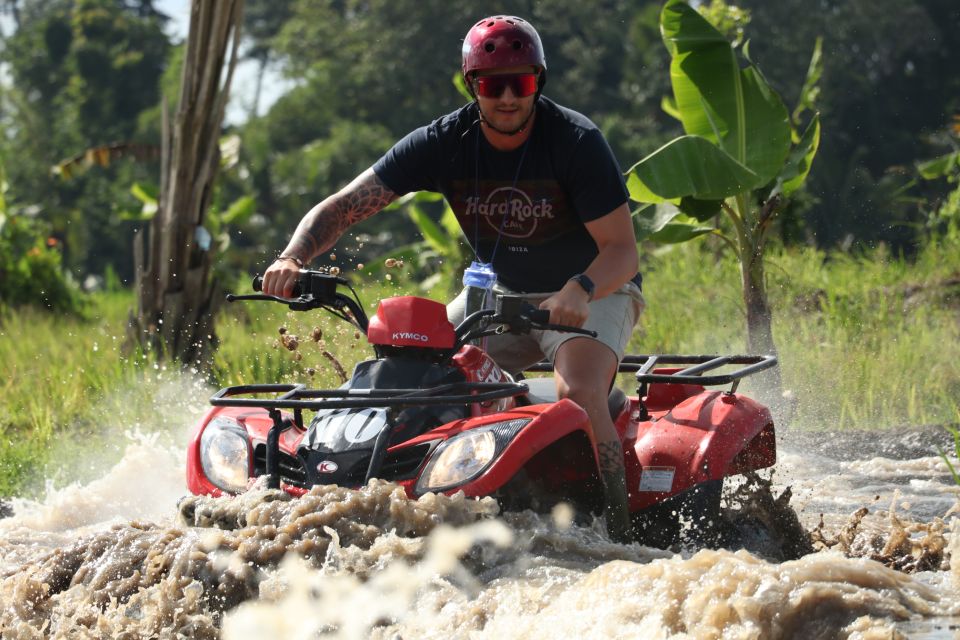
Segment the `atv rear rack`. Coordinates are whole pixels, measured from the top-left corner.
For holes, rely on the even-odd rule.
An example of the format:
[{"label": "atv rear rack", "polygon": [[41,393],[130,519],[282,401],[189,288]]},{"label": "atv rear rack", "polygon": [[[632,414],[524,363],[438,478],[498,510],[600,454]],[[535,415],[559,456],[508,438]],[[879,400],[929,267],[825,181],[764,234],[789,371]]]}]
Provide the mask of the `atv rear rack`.
[{"label": "atv rear rack", "polygon": [[[770,355],[761,356],[751,355],[693,355],[658,354],[654,355],[625,355],[619,365],[618,372],[623,373],[636,372],[637,383],[691,384],[706,386],[733,384],[731,391],[735,391],[740,379],[777,365],[777,357]],[[655,367],[668,365],[696,365],[669,373],[651,373]],[[721,374],[706,376],[700,375],[727,365],[747,365],[739,369]],[[526,370],[533,372],[551,372],[554,366],[548,361],[541,361]]]},{"label": "atv rear rack", "polygon": [[[766,369],[771,368],[777,364],[777,357],[770,355],[761,356],[749,355],[670,355],[626,355],[618,368],[621,373],[635,372],[638,383],[658,383],[691,384],[706,386],[733,384],[733,392],[740,379]],[[688,365],[696,365],[671,373],[651,373],[655,367],[666,365]],[[715,370],[726,365],[747,365],[735,370],[721,374],[706,376],[700,375],[706,372]]]},{"label": "atv rear rack", "polygon": [[[770,355],[696,355],[657,354],[653,355],[625,355],[618,366],[618,373],[635,373],[638,384],[639,414],[641,420],[648,420],[649,414],[644,401],[650,383],[671,384],[686,384],[702,386],[710,386],[730,384],[729,394],[736,392],[741,379],[745,377],[773,367],[777,364],[777,357]],[[548,372],[553,370],[553,365],[548,361],[542,361],[525,370],[533,372]],[[705,376],[701,374],[730,365],[745,365],[738,369],[720,374]],[[668,372],[651,373],[657,366],[672,368],[668,365],[694,365],[676,371]]]},{"label": "atv rear rack", "polygon": [[[526,384],[460,382],[424,389],[340,389],[334,390],[310,389],[302,384],[260,384],[226,387],[211,397],[210,402],[214,406],[237,407],[259,407],[267,410],[273,423],[267,435],[266,450],[266,472],[269,488],[280,488],[280,457],[279,444],[281,433],[295,425],[304,429],[302,413],[304,409],[316,411],[343,408],[378,408],[393,409],[410,406],[444,405],[483,402],[521,395],[529,392]],[[376,438],[366,476],[366,483],[380,471],[394,426],[394,419],[388,419],[387,425]],[[238,398],[234,396],[253,394],[282,394],[273,398]],[[293,409],[294,421],[283,420],[280,409]]]}]

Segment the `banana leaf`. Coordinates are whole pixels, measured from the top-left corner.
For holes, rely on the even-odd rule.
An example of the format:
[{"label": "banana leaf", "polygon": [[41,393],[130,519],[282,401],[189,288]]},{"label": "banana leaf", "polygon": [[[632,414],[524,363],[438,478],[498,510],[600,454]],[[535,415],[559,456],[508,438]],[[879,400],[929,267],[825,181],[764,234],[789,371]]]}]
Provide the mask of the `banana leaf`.
[{"label": "banana leaf", "polygon": [[677,244],[686,242],[696,237],[714,232],[714,228],[709,226],[704,226],[696,223],[680,222],[675,221],[666,225],[659,231],[648,238],[659,244]]},{"label": "banana leaf", "polygon": [[802,186],[810,170],[819,146],[820,136],[820,125],[819,114],[816,114],[808,125],[798,144],[792,149],[778,178],[784,195],[789,196]]},{"label": "banana leaf", "polygon": [[422,208],[415,204],[410,204],[407,209],[409,217],[417,226],[429,246],[442,255],[446,255],[454,249],[454,241],[447,232],[430,218]]},{"label": "banana leaf", "polygon": [[686,215],[700,222],[706,222],[720,213],[722,204],[722,200],[705,200],[689,196],[681,199],[679,206],[680,211]]},{"label": "banana leaf", "polygon": [[[758,186],[767,183],[777,175],[789,150],[791,132],[787,110],[779,96],[770,87],[753,65],[741,70],[734,49],[724,36],[691,7],[680,0],[669,0],[663,8],[661,22],[663,39],[672,57],[670,72],[676,107],[686,134],[702,137],[720,147],[736,161],[752,170],[758,177]],[[710,196],[692,193],[683,195]]]},{"label": "banana leaf", "polygon": [[645,240],[660,230],[674,219],[681,212],[678,208],[668,203],[663,203],[655,205],[651,204],[636,210],[632,213],[637,241]]},{"label": "banana leaf", "polygon": [[684,214],[677,206],[669,203],[663,203],[655,205],[649,205],[633,212],[637,241],[649,240],[664,244],[682,243],[693,238],[714,231],[713,227],[700,225],[697,220]]},{"label": "banana leaf", "polygon": [[928,161],[918,164],[918,170],[920,174],[924,179],[931,180],[952,175],[960,169],[960,152],[952,152]]},{"label": "banana leaf", "polygon": [[248,221],[256,210],[256,201],[254,197],[250,196],[242,196],[230,204],[228,208],[221,217],[221,222],[228,225],[235,224],[242,224]]},{"label": "banana leaf", "polygon": [[702,200],[720,200],[757,187],[764,183],[755,173],[705,138],[698,136],[687,135],[674,139],[630,168],[627,185],[631,198],[636,201],[657,203],[692,196]]}]

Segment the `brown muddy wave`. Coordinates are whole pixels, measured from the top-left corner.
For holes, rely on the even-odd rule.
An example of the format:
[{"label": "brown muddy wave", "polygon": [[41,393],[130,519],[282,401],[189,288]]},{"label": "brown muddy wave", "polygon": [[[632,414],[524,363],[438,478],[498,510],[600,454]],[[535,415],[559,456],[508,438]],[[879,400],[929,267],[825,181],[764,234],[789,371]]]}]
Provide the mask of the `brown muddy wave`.
[{"label": "brown muddy wave", "polygon": [[[189,497],[173,507],[184,490],[178,452],[147,441],[131,444],[120,463],[96,482],[51,492],[42,503],[16,502],[16,515],[0,522],[0,638],[552,638],[862,638],[953,637],[950,626],[960,615],[960,567],[951,567],[949,558],[960,550],[955,516],[947,512],[958,495],[936,455],[903,460],[874,456],[831,457],[802,443],[792,450],[786,442],[773,486],[762,480],[731,488],[725,517],[750,522],[750,528],[790,527],[789,514],[807,531],[811,554],[780,563],[760,546],[751,551],[689,548],[666,550],[610,543],[600,522],[578,527],[569,512],[499,514],[495,501],[428,495],[412,502],[393,484],[375,481],[360,491],[320,486],[301,499],[259,487],[238,498]],[[786,483],[790,484],[795,512],[786,506]]]}]

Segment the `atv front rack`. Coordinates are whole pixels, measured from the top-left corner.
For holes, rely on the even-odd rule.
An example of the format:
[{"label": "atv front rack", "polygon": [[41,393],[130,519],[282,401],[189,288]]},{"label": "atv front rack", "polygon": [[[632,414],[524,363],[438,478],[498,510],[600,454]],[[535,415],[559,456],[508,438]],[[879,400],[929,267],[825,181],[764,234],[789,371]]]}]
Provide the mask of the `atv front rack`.
[{"label": "atv front rack", "polygon": [[[461,404],[483,402],[525,394],[529,391],[525,384],[509,383],[458,382],[424,389],[311,389],[302,384],[264,384],[242,385],[223,388],[210,398],[210,403],[215,406],[244,407],[260,407],[268,409],[320,410],[346,408],[391,408],[395,407]],[[234,396],[254,394],[283,394],[273,398],[238,398]]]},{"label": "atv front rack", "polygon": [[[512,383],[482,383],[460,382],[424,389],[340,389],[334,390],[310,389],[302,384],[258,384],[227,387],[217,392],[210,400],[211,405],[229,407],[259,407],[267,410],[274,424],[267,434],[266,451],[266,472],[269,488],[280,488],[280,460],[279,443],[281,434],[294,425],[304,429],[302,411],[347,408],[375,408],[394,409],[410,406],[422,406],[464,404],[489,401],[526,394],[529,388],[524,384]],[[386,427],[377,436],[368,466],[365,483],[379,473],[395,423],[389,418]],[[283,420],[280,409],[293,409],[294,422]],[[281,394],[272,398],[240,398],[236,396],[254,394]]]}]

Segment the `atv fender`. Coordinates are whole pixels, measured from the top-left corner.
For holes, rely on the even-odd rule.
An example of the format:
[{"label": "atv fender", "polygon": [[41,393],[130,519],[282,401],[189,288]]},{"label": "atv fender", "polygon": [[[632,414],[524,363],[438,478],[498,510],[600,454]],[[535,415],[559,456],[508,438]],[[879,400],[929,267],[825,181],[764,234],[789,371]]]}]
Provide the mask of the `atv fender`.
[{"label": "atv fender", "polygon": [[[684,401],[658,418],[637,424],[636,441],[625,443],[628,450],[627,476],[631,510],[642,509],[680,493],[698,484],[751,470],[772,466],[776,461],[772,419],[768,408],[744,396],[720,391],[705,391]],[[635,461],[630,461],[629,450],[635,455]]]}]

